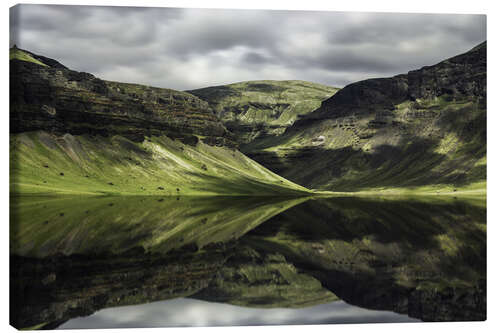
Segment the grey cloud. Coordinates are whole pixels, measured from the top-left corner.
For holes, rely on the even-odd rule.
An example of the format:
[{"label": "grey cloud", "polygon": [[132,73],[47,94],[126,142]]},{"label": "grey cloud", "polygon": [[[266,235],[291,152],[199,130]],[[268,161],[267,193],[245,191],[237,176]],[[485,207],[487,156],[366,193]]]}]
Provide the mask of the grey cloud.
[{"label": "grey cloud", "polygon": [[253,47],[266,47],[272,44],[279,36],[279,30],[272,29],[272,22],[273,15],[265,11],[245,10],[213,10],[191,9],[193,10],[186,10],[184,18],[178,21],[170,26],[171,30],[165,37],[165,45],[170,52],[180,55],[201,55],[210,52],[229,49],[240,46]]},{"label": "grey cloud", "polygon": [[176,89],[189,89],[254,79],[302,79],[341,87],[356,80],[380,76],[390,76],[435,63],[468,50],[486,39],[486,17],[482,15],[408,14],[293,11],[236,10],[122,7],[71,6],[55,5],[19,5],[11,9],[11,44],[56,59],[74,70],[90,72],[104,79],[140,83]]},{"label": "grey cloud", "polygon": [[271,58],[267,56],[261,54],[257,52],[247,52],[242,58],[243,63],[258,65],[274,62],[274,59]]},{"label": "grey cloud", "polygon": [[407,40],[411,40],[420,37],[427,37],[444,33],[451,33],[446,36],[454,39],[458,38],[464,41],[474,42],[479,37],[478,34],[484,37],[485,29],[485,16],[479,15],[437,14],[411,14],[405,13],[395,14],[382,13],[369,15],[366,19],[357,20],[339,29],[334,28],[329,35],[329,40],[334,43],[349,44],[369,43],[373,44],[378,43],[385,44]]},{"label": "grey cloud", "polygon": [[388,61],[388,59],[381,54],[368,54],[364,52],[360,52],[355,50],[345,49],[337,49],[330,52],[318,52],[318,54],[313,57],[302,58],[296,65],[300,67],[306,66],[307,64],[319,67],[325,70],[350,71],[354,73],[365,72],[394,72],[404,67],[397,63]]}]

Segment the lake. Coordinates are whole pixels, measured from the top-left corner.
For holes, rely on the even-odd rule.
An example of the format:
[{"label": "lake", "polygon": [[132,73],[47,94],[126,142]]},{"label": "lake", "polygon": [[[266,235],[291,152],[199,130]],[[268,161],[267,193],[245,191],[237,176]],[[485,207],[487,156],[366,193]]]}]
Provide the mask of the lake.
[{"label": "lake", "polygon": [[449,197],[362,198],[358,197],[193,197],[77,196],[45,197],[11,197],[10,240],[10,288],[11,324],[18,328],[100,328],[355,323],[431,321],[466,321],[486,319],[486,203],[484,198],[464,199]]}]

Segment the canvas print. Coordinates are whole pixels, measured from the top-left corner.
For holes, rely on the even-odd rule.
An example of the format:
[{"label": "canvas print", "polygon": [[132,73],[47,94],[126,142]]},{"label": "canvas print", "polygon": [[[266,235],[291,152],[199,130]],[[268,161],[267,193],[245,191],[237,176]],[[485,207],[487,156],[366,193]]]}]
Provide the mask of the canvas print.
[{"label": "canvas print", "polygon": [[10,9],[10,324],[18,329],[118,328],[360,323],[486,320],[486,15],[220,9],[117,7],[57,5],[16,5]]}]

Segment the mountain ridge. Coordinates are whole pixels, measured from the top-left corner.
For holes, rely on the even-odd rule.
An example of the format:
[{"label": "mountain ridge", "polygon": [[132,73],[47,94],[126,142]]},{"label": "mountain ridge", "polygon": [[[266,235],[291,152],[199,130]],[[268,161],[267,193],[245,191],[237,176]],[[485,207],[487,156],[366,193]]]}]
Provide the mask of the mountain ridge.
[{"label": "mountain ridge", "polygon": [[[319,119],[330,116],[342,115],[343,107],[349,108],[348,113],[352,113],[369,110],[371,104],[382,104],[382,107],[390,107],[400,103],[407,99],[412,100],[419,98],[430,98],[448,94],[453,96],[466,95],[471,89],[473,94],[484,98],[486,94],[486,41],[466,52],[444,60],[434,65],[426,66],[416,70],[410,70],[405,74],[401,74],[386,78],[376,78],[358,81],[350,84],[341,89],[339,93],[323,101],[320,108],[303,117],[302,120]],[[453,70],[457,72],[446,73],[445,81],[437,82],[438,70]],[[462,75],[464,71],[470,72],[467,78]],[[370,94],[370,89],[376,90]],[[300,126],[301,121],[296,125]],[[365,97],[360,100],[360,96]]]},{"label": "mountain ridge", "polygon": [[[102,80],[89,73],[72,71],[56,61],[28,52],[27,54],[43,61],[44,66],[15,57],[10,60],[11,110],[11,132],[19,132],[37,130],[46,130],[57,133],[114,135],[119,134],[137,142],[143,140],[145,136],[162,133],[194,144],[200,139],[211,145],[224,145],[233,147],[234,143],[231,135],[218,120],[209,108],[207,103],[190,94],[176,90]],[[15,48],[13,52],[26,52]],[[50,66],[54,62],[55,67]]]}]

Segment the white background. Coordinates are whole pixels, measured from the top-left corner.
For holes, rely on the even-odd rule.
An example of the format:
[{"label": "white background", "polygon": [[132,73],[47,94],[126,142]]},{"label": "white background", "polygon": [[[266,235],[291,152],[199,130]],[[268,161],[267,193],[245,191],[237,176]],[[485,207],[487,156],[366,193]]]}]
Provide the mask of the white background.
[{"label": "white background", "polygon": [[[498,229],[496,225],[499,214],[497,197],[499,180],[498,149],[500,126],[498,95],[499,55],[498,49],[500,12],[496,1],[478,0],[464,2],[455,0],[421,0],[408,2],[399,0],[365,0],[331,1],[309,0],[255,0],[251,1],[209,0],[170,0],[158,1],[150,0],[136,1],[132,0],[112,1],[32,1],[28,3],[63,4],[182,7],[203,8],[242,8],[265,9],[315,10],[434,13],[487,14],[488,36],[488,110],[487,118],[488,128],[488,179],[488,218],[487,222],[488,248],[488,287],[487,294],[488,308],[487,321],[478,323],[436,323],[337,325],[240,327],[145,329],[128,329],[127,332],[157,332],[161,331],[174,332],[253,332],[257,330],[264,332],[301,332],[312,329],[316,332],[367,332],[373,333],[390,332],[429,332],[448,331],[453,332],[490,331],[498,332],[500,325],[498,306],[499,288],[497,255],[499,248]],[[3,1],[1,13],[3,54],[0,62],[2,87],[1,91],[0,127],[1,206],[0,213],[1,234],[0,249],[1,264],[0,285],[1,291],[0,326],[8,332],[16,330],[9,325],[9,270],[8,266],[9,254],[8,226],[9,222],[9,189],[8,185],[9,177],[8,149],[9,129],[8,115],[9,87],[8,49],[9,45],[9,7],[18,3],[14,1]],[[104,332],[108,333],[123,332],[122,328],[111,330],[94,330],[89,332]]]}]

